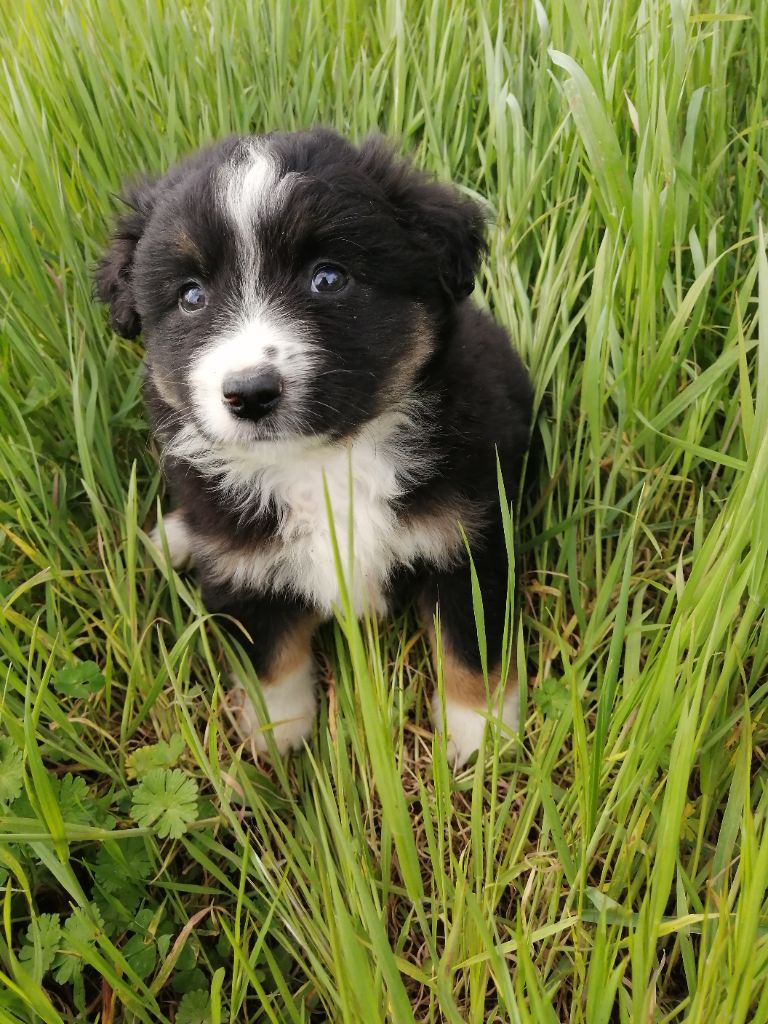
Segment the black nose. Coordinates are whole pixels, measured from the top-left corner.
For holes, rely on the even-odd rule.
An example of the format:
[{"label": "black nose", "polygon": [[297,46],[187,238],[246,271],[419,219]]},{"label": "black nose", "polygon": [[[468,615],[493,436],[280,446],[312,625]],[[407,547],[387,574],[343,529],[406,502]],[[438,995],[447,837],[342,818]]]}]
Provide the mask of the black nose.
[{"label": "black nose", "polygon": [[225,403],[236,416],[240,418],[255,421],[275,409],[279,402],[283,391],[282,377],[274,371],[243,371],[227,375],[223,382],[223,398]]}]

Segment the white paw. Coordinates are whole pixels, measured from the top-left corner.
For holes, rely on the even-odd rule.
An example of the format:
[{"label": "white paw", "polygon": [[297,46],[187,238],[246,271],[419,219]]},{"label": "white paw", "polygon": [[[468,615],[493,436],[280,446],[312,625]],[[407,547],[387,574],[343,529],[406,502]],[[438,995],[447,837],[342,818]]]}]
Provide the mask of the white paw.
[{"label": "white paw", "polygon": [[261,691],[267,718],[263,717],[242,686],[235,678],[236,685],[229,691],[229,704],[234,714],[235,725],[241,738],[251,744],[256,753],[268,753],[267,731],[271,732],[277,750],[281,755],[292,749],[300,748],[311,733],[316,715],[317,701],[315,690],[314,662],[310,657],[305,664],[279,682],[262,686]]},{"label": "white paw", "polygon": [[[456,769],[461,768],[471,756],[479,749],[487,722],[491,716],[497,714],[496,710],[485,707],[472,707],[446,697],[444,720],[438,692],[433,695],[433,720],[438,730],[447,732],[447,757],[450,764]],[[510,730],[518,730],[518,687],[510,680],[500,713],[502,721]],[[502,731],[499,738],[504,738],[506,732]]]},{"label": "white paw", "polygon": [[[179,569],[187,567],[193,561],[192,550],[192,537],[180,510],[176,510],[163,517],[163,525],[171,563],[174,568]],[[163,546],[159,524],[150,531],[150,540],[162,554]]]}]

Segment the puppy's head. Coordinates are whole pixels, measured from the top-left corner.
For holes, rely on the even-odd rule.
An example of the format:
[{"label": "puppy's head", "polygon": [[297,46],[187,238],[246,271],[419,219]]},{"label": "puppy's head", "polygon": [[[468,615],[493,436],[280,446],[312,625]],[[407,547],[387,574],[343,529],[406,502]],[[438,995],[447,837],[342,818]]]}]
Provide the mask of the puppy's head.
[{"label": "puppy's head", "polygon": [[249,446],[260,440],[344,437],[407,395],[422,366],[427,362],[452,308],[470,293],[483,245],[483,218],[477,206],[448,187],[433,182],[393,156],[381,139],[366,140],[358,149],[328,130],[229,139],[189,159],[158,180],[140,183],[125,193],[126,210],[96,273],[98,296],[110,306],[113,329],[127,338],[144,331],[150,387],[211,445]]}]

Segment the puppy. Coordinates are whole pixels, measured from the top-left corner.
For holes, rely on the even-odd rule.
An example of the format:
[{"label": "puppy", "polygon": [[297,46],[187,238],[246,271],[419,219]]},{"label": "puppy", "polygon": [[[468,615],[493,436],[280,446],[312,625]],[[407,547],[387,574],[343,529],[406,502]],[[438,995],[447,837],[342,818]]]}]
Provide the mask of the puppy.
[{"label": "puppy", "polygon": [[[433,620],[439,608],[445,693],[445,712],[434,694],[434,722],[447,730],[449,755],[458,767],[477,749],[490,711],[514,729],[518,723],[515,681],[504,687],[499,668],[508,586],[508,563],[498,498],[497,455],[508,497],[514,497],[528,441],[533,397],[528,376],[503,330],[468,300],[484,246],[484,219],[476,204],[397,159],[381,139],[371,138],[357,147],[327,129],[230,138],[189,158],[163,176],[128,188],[112,240],[96,271],[98,297],[109,306],[113,329],[128,339],[143,332],[146,345],[146,400],[176,508],[164,521],[173,564],[194,561],[208,610],[236,619],[259,680],[278,751],[298,747],[311,732],[316,709],[312,632],[341,602],[327,498],[350,599],[357,613],[384,613],[398,594],[414,595],[434,647]],[[481,671],[466,536],[483,595],[489,678]],[[241,693],[239,723],[258,751],[268,747],[259,713]]]}]

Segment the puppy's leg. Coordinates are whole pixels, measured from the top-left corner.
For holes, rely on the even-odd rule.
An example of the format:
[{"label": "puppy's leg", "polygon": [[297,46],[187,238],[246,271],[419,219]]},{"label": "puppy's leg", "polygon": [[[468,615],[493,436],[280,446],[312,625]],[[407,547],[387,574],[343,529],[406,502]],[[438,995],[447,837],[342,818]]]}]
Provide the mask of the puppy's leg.
[{"label": "puppy's leg", "polygon": [[[163,524],[170,557],[171,565],[178,570],[190,566],[193,560],[191,537],[184,518],[183,509],[176,509],[163,517]],[[152,543],[162,552],[163,546],[158,523],[151,531],[149,536]]]},{"label": "puppy's leg", "polygon": [[[316,670],[311,648],[312,637],[317,625],[317,617],[307,609],[277,596],[250,596],[233,598],[204,586],[204,599],[209,610],[222,613],[238,621],[225,623],[250,656],[261,688],[262,701],[252,701],[238,679],[230,695],[236,726],[241,737],[250,744],[257,754],[269,751],[267,731],[271,732],[279,754],[300,747],[311,733],[316,714]],[[245,629],[247,637],[237,623]]]},{"label": "puppy's leg", "polygon": [[283,636],[269,659],[260,659],[264,667],[258,674],[263,704],[251,700],[243,686],[238,682],[231,692],[232,705],[235,710],[235,723],[241,738],[251,744],[256,753],[266,753],[269,748],[267,733],[271,731],[278,754],[283,754],[292,749],[300,748],[311,734],[317,710],[315,665],[311,650],[311,629],[314,625],[310,628],[303,625]]},{"label": "puppy's leg", "polygon": [[444,714],[437,688],[433,696],[433,718],[436,728],[446,732],[448,758],[456,768],[461,767],[480,745],[489,716],[501,717],[504,724],[515,731],[518,725],[518,696],[517,681],[511,669],[504,686],[500,667],[507,587],[507,558],[503,542],[473,554],[483,599],[488,669],[487,687],[482,672],[472,598],[469,565],[462,565],[450,571],[433,574],[422,596],[421,605],[423,619],[432,641],[433,665],[437,668],[433,618],[436,607],[439,611],[445,703]]}]

